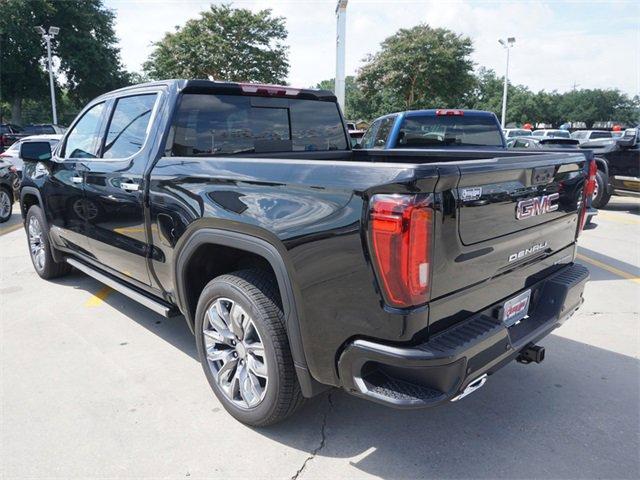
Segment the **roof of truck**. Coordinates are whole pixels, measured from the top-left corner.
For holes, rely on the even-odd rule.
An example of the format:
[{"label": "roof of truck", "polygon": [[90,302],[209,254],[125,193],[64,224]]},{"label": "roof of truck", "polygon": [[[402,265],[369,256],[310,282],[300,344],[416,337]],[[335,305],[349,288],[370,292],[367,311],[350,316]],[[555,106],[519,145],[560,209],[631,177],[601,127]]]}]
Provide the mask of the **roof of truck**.
[{"label": "roof of truck", "polygon": [[283,85],[276,85],[246,82],[232,82],[212,80],[194,79],[167,79],[128,86],[105,94],[104,96],[109,96],[135,90],[158,86],[173,87],[180,91],[187,93],[212,93],[245,95],[258,96],[300,98],[335,102],[336,98],[333,92],[327,90],[300,88]]}]

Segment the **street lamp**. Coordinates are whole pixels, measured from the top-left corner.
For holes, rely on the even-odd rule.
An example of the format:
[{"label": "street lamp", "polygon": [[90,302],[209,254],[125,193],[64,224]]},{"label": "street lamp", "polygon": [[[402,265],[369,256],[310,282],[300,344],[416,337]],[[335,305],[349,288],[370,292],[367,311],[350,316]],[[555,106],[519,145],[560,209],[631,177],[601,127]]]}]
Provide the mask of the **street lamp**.
[{"label": "street lamp", "polygon": [[345,107],[345,55],[346,33],[346,11],[348,0],[338,0],[336,8],[337,25],[336,46],[336,66],[335,87],[335,91],[338,103],[343,111]]},{"label": "street lamp", "polygon": [[515,37],[508,37],[506,40],[500,39],[498,41],[507,52],[506,59],[506,70],[504,79],[504,83],[503,98],[502,107],[501,124],[503,129],[505,128],[506,116],[507,93],[508,85],[509,59],[509,53],[510,49],[515,43]]},{"label": "street lamp", "polygon": [[42,26],[38,26],[34,27],[37,33],[40,34],[45,41],[47,46],[48,68],[50,83],[50,89],[52,109],[53,119],[53,124],[57,124],[57,119],[56,104],[54,86],[53,72],[51,50],[51,40],[60,32],[60,27],[50,26],[47,32]]}]

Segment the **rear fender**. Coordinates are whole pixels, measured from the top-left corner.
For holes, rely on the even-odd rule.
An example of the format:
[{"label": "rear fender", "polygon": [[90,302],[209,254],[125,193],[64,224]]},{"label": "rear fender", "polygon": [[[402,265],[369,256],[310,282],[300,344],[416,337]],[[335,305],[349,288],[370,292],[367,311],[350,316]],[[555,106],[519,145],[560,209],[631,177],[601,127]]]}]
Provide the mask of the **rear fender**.
[{"label": "rear fender", "polygon": [[246,251],[260,256],[267,260],[275,273],[282,300],[284,317],[292,356],[297,374],[304,396],[311,397],[325,389],[310,374],[305,357],[300,330],[300,311],[298,307],[301,303],[290,274],[292,267],[287,258],[286,250],[280,242],[270,242],[262,238],[248,234],[216,228],[205,227],[194,231],[188,236],[179,248],[174,265],[176,292],[178,305],[185,316],[190,327],[193,332],[195,319],[189,307],[185,289],[186,270],[189,260],[199,247],[203,245],[217,245]]}]

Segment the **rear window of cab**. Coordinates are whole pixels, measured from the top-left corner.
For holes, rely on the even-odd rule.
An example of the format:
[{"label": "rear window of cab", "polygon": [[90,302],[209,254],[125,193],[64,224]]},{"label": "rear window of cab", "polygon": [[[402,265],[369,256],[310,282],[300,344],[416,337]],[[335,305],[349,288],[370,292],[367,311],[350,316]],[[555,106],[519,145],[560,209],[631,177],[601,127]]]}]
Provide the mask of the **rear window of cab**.
[{"label": "rear window of cab", "polygon": [[227,95],[199,94],[183,94],[173,123],[169,146],[171,156],[204,156],[275,152],[347,150],[347,140],[337,103],[302,99],[290,99]]}]

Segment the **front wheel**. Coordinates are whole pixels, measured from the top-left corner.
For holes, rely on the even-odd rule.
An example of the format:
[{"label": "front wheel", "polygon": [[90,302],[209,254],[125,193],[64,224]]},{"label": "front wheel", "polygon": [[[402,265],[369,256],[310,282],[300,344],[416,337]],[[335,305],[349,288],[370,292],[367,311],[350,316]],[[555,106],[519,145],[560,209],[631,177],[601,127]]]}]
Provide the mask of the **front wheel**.
[{"label": "front wheel", "polygon": [[54,260],[51,250],[46,224],[42,210],[36,206],[32,206],[27,213],[25,224],[27,233],[30,256],[37,274],[44,279],[51,279],[65,275],[70,271],[70,266],[66,263],[59,263]]},{"label": "front wheel", "polygon": [[259,270],[243,270],[215,278],[206,285],[200,296],[196,313],[196,335],[199,357],[208,381],[215,394],[228,412],[239,421],[248,425],[262,427],[282,421],[294,412],[302,403],[303,399],[293,364],[285,328],[283,314],[273,280],[265,273]]},{"label": "front wheel", "polygon": [[11,193],[6,189],[4,187],[0,187],[0,224],[8,221],[11,216],[12,212],[13,197]]}]

